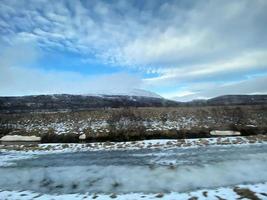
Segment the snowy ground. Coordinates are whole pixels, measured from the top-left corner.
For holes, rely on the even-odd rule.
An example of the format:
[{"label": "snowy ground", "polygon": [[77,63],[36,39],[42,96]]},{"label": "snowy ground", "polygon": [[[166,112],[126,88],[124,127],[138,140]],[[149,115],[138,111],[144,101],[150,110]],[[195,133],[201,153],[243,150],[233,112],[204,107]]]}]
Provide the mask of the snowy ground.
[{"label": "snowy ground", "polygon": [[267,143],[267,135],[257,135],[253,136],[225,137],[208,138],[194,139],[190,139],[170,140],[166,139],[150,140],[137,141],[125,142],[107,142],[85,143],[54,143],[34,145],[12,145],[14,146],[6,145],[0,145],[0,152],[19,152],[28,154],[51,153],[81,152],[82,151],[100,151],[107,150],[105,151],[116,150],[127,150],[150,149],[160,149],[183,148],[192,148],[215,145],[219,146],[224,145],[232,146],[233,145],[263,144]]},{"label": "snowy ground", "polygon": [[63,199],[137,199],[168,199],[172,200],[183,199],[195,200],[200,199],[216,199],[220,200],[227,199],[267,199],[267,147],[266,136],[255,136],[251,137],[234,137],[178,140],[153,140],[130,142],[114,143],[110,142],[85,144],[44,144],[29,146],[0,146],[0,199],[14,200],[39,199]]},{"label": "snowy ground", "polygon": [[38,200],[75,200],[90,199],[105,200],[109,199],[126,200],[136,200],[140,199],[147,200],[155,199],[176,200],[220,200],[227,199],[225,200],[248,199],[256,200],[260,199],[263,200],[267,199],[267,183],[259,183],[261,184],[249,185],[240,185],[233,187],[222,187],[214,189],[206,190],[200,190],[183,193],[172,192],[170,193],[144,194],[140,193],[122,194],[121,195],[113,193],[111,194],[97,194],[99,193],[91,194],[87,193],[83,194],[74,194],[52,195],[36,193],[29,191],[12,191],[0,190],[0,198],[8,200],[33,200],[31,199]]}]

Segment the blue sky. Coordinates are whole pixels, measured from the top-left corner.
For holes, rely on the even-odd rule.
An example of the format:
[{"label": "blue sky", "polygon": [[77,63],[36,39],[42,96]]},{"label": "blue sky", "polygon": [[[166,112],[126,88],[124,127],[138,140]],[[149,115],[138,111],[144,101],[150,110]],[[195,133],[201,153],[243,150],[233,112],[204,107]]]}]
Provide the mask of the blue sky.
[{"label": "blue sky", "polygon": [[104,93],[126,93],[136,89],[148,90],[159,94],[164,97],[183,101],[198,98],[207,98],[227,94],[267,94],[267,11],[267,0],[227,0],[223,1],[209,0],[180,0],[174,1],[150,0],[142,1],[120,0],[113,1],[101,0],[80,1],[64,0],[0,0],[0,96],[62,93],[81,94]]}]

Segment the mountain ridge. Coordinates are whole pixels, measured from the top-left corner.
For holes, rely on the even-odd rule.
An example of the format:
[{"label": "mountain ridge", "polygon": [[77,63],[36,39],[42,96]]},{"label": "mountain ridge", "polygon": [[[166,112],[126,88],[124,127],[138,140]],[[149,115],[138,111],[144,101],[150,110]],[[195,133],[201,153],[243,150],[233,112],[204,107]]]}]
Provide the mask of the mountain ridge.
[{"label": "mountain ridge", "polygon": [[12,97],[0,97],[0,113],[42,112],[72,111],[99,109],[117,108],[124,107],[164,107],[193,106],[219,106],[242,105],[267,105],[267,95],[225,95],[213,98],[206,100],[195,100],[188,102],[179,102],[163,98],[155,97],[138,96],[120,95],[103,95],[99,96],[81,95],[59,94],[55,94],[53,95],[35,95]]},{"label": "mountain ridge", "polygon": [[183,102],[187,105],[200,105],[204,106],[206,105],[210,106],[227,105],[258,105],[267,104],[267,95],[259,95],[261,94],[253,95],[239,94],[235,95],[231,94],[229,95],[223,95],[215,97],[208,99],[198,99],[186,102]]},{"label": "mountain ridge", "polygon": [[176,106],[178,103],[174,101],[162,98],[156,97],[137,96],[119,95],[103,95],[99,96],[83,95],[57,94],[51,95],[34,95],[13,97],[0,97],[0,113],[10,113],[33,112],[68,111],[82,110],[99,109],[126,107],[165,107]]}]

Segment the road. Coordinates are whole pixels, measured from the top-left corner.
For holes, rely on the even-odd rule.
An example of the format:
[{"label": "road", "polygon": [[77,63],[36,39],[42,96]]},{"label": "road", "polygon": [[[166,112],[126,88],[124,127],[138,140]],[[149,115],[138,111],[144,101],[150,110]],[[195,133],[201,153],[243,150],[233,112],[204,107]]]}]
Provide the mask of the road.
[{"label": "road", "polygon": [[[54,154],[39,155],[32,158],[20,160],[16,161],[14,166],[4,167],[0,167],[0,188],[8,190],[30,190],[42,193],[60,194],[94,192],[107,193],[114,192],[118,193],[141,192],[145,193],[164,192],[186,192],[204,188],[209,189],[225,186],[230,186],[249,183],[251,184],[265,182],[267,181],[267,144],[261,144],[259,145],[233,146],[189,148],[185,148],[154,150],[149,149],[121,151],[104,151]],[[5,155],[1,153],[0,158]]]}]

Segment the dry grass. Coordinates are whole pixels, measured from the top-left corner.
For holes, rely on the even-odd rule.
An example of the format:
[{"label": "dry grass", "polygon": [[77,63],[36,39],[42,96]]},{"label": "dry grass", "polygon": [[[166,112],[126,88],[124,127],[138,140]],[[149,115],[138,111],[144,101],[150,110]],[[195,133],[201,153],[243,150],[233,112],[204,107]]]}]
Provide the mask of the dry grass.
[{"label": "dry grass", "polygon": [[164,194],[163,193],[159,193],[154,197],[159,198],[165,197],[164,196]]},{"label": "dry grass", "polygon": [[117,195],[114,193],[113,192],[110,196],[110,198],[117,198]]},{"label": "dry grass", "polygon": [[262,200],[256,196],[255,192],[252,191],[247,188],[243,188],[235,187],[233,190],[233,191],[241,197],[238,199],[243,199],[258,200]]},{"label": "dry grass", "polygon": [[202,193],[204,197],[208,197],[208,192],[207,191],[203,191],[203,193]]},{"label": "dry grass", "polygon": [[198,197],[191,197],[187,200],[198,200]]}]

